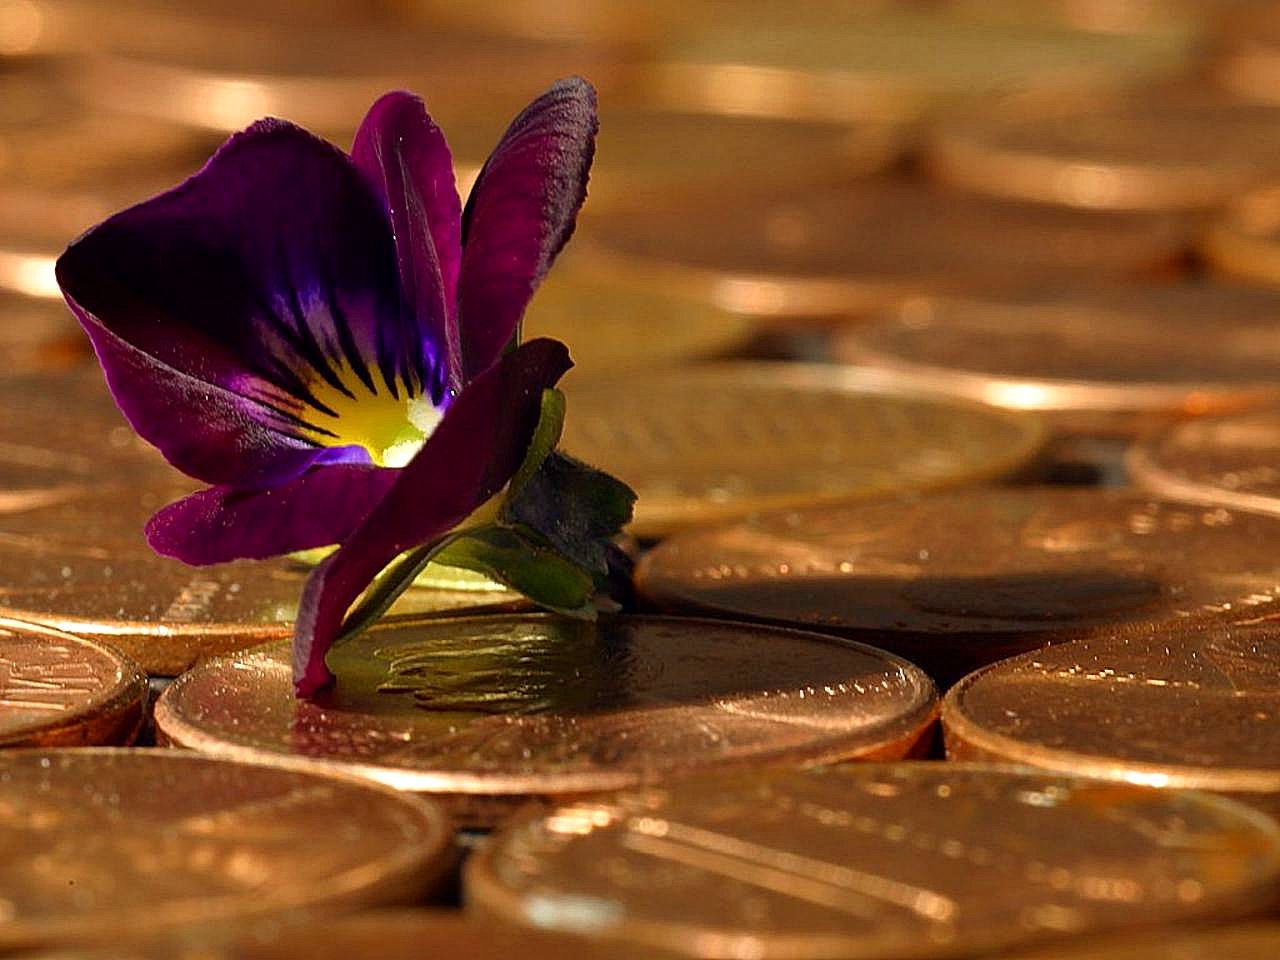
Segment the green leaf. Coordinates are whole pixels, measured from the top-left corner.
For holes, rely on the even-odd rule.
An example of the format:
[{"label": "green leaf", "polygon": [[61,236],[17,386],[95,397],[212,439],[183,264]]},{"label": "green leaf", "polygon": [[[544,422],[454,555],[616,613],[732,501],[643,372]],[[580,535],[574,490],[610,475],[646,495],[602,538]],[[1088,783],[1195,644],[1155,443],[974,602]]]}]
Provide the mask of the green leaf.
[{"label": "green leaf", "polygon": [[358,603],[345,617],[342,628],[334,642],[337,645],[364,630],[384,614],[401,594],[412,585],[416,577],[424,570],[434,557],[458,537],[455,533],[402,554],[384,570],[362,596]]},{"label": "green leaf", "polygon": [[578,566],[602,575],[607,571],[612,540],[630,520],[636,496],[630,487],[610,475],[555,450],[546,459],[519,492],[508,498],[500,517],[504,523],[530,530]]},{"label": "green leaf", "polygon": [[509,528],[494,526],[470,531],[459,536],[438,555],[440,562],[481,573],[517,591],[541,606],[571,616],[590,619],[597,613],[593,601],[596,583],[592,576],[552,549],[534,542]]},{"label": "green leaf", "polygon": [[521,465],[508,484],[508,497],[517,495],[537,472],[558,444],[562,433],[566,409],[564,393],[554,388],[543,389],[539,420]]}]

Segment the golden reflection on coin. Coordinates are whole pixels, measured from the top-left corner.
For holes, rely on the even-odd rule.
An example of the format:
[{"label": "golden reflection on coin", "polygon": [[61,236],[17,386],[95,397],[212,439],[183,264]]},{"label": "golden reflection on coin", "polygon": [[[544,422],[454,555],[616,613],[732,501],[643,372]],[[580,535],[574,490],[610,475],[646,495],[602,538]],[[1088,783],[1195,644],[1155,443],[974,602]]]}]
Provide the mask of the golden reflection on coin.
[{"label": "golden reflection on coin", "polygon": [[550,336],[567,344],[575,364],[574,379],[593,372],[613,373],[623,368],[654,367],[713,358],[739,351],[750,341],[755,326],[751,320],[657,286],[645,288],[609,284],[557,266],[539,288],[522,321],[522,337]]},{"label": "golden reflection on coin", "polygon": [[755,510],[871,498],[908,490],[937,488],[1002,476],[1025,464],[1038,450],[1044,435],[1037,419],[926,395],[871,387],[832,368],[795,365],[737,364],[570,380],[566,386],[570,409],[561,445],[567,452],[617,475],[639,493],[631,533],[655,537],[689,525],[742,516]]},{"label": "golden reflection on coin", "polygon": [[701,957],[917,958],[968,957],[1039,940],[1163,921],[1244,914],[1271,905],[1280,879],[1280,828],[1269,818],[1234,802],[1195,793],[1166,792],[982,765],[918,764],[852,765],[816,771],[765,771],[696,780],[528,814],[509,825],[468,863],[464,882],[467,908],[541,928],[564,929],[658,946]]},{"label": "golden reflection on coin", "polygon": [[[108,489],[63,491],[0,513],[0,614],[103,640],[125,653],[151,675],[175,675],[202,657],[289,637],[308,567],[287,558],[192,567],[154,553],[144,540],[143,528],[151,513],[188,490],[141,478],[131,485]],[[401,596],[391,613],[436,613],[454,610],[511,610],[522,602],[510,592],[413,588]]]},{"label": "golden reflection on coin", "polygon": [[1216,206],[1280,173],[1280,107],[1248,103],[1186,84],[1153,86],[1109,95],[1089,94],[1021,95],[977,107],[941,122],[929,135],[925,162],[933,176],[953,185],[1010,198],[1098,209],[1190,209]]},{"label": "golden reflection on coin", "polygon": [[[1002,91],[1041,87],[1110,85],[1178,74],[1194,50],[1189,36],[1180,32],[1123,35],[1081,31],[1048,24],[980,23],[926,11],[905,11],[900,8],[884,16],[836,15],[773,25],[764,30],[753,17],[728,15],[670,39],[655,68],[654,93],[663,101],[740,113],[851,118],[875,112],[900,119],[919,117],[956,102],[985,98]],[[858,4],[846,4],[842,9],[857,11]]]},{"label": "golden reflection on coin", "polygon": [[173,682],[155,706],[157,735],[163,742],[227,757],[338,769],[446,800],[461,823],[481,826],[523,800],[612,790],[709,769],[765,763],[807,763],[856,758],[900,758],[925,745],[935,716],[935,688],[919,669],[883,651],[822,636],[758,626],[676,618],[618,617],[591,623],[541,614],[380,624],[331,651],[328,661],[339,681],[314,703],[294,697],[290,650],[285,643],[206,662]]},{"label": "golden reflection on coin", "polygon": [[220,921],[310,907],[330,913],[375,904],[412,902],[432,888],[450,861],[451,831],[438,807],[370,783],[260,765],[229,763],[178,751],[76,749],[0,751],[0,898],[0,947],[7,949],[92,941],[112,943],[185,924]]},{"label": "golden reflection on coin", "polygon": [[1280,410],[1268,409],[1228,417],[1212,418],[1181,424],[1149,437],[1130,449],[1125,465],[1134,484],[1170,499],[1222,505],[1241,510],[1280,515]]},{"label": "golden reflection on coin", "polygon": [[1247,624],[1178,626],[1152,631],[1100,631],[1097,635],[1002,661],[967,676],[948,693],[943,709],[948,755],[958,759],[996,760],[1150,786],[1229,792],[1280,815],[1280,622],[1261,621]]},{"label": "golden reflection on coin", "polygon": [[130,743],[140,727],[147,681],[137,667],[108,646],[45,627],[0,617],[0,747],[88,745]]},{"label": "golden reflection on coin", "polygon": [[639,593],[664,611],[689,611],[823,628],[888,648],[920,665],[944,683],[987,663],[1102,627],[1161,627],[1193,621],[1239,622],[1280,610],[1280,519],[1210,507],[1202,508],[1164,502],[1131,490],[1058,487],[991,487],[940,493],[925,497],[766,514],[735,524],[685,532],[661,543],[641,559],[636,576]]},{"label": "golden reflection on coin", "polygon": [[1039,949],[1002,956],[1002,960],[1272,960],[1280,954],[1280,924],[1263,922],[1206,926],[1202,928],[1188,927],[1155,928],[1127,935],[1092,938],[1069,944],[1058,944],[1052,949]]},{"label": "golden reflection on coin", "polygon": [[1280,295],[1265,290],[1209,285],[1129,286],[1091,284],[1077,287],[1052,287],[987,298],[920,298],[868,325],[846,328],[836,336],[832,351],[840,360],[874,372],[877,377],[904,388],[928,389],[1013,409],[1034,409],[1048,414],[1050,423],[1063,432],[1131,435],[1179,417],[1231,411],[1280,400]]},{"label": "golden reflection on coin", "polygon": [[1280,286],[1280,187],[1267,187],[1245,195],[1237,200],[1203,235],[1199,249],[1212,268],[1228,276],[1273,287]]},{"label": "golden reflection on coin", "polygon": [[[87,340],[63,304],[49,299],[27,297],[0,289],[0,354],[4,359],[4,377],[27,372],[65,369],[87,361],[92,356]],[[1,435],[9,424],[4,420],[0,430]]]},{"label": "golden reflection on coin", "polygon": [[1193,238],[1185,218],[1169,214],[1077,210],[1008,202],[957,192],[942,192],[904,181],[884,180],[808,192],[788,199],[766,202],[746,194],[724,205],[714,217],[690,217],[682,207],[665,205],[583,221],[574,242],[579,266],[623,283],[660,284],[696,295],[729,310],[754,316],[784,319],[820,319],[865,314],[925,293],[968,292],[1119,277],[1153,277],[1175,272]]}]

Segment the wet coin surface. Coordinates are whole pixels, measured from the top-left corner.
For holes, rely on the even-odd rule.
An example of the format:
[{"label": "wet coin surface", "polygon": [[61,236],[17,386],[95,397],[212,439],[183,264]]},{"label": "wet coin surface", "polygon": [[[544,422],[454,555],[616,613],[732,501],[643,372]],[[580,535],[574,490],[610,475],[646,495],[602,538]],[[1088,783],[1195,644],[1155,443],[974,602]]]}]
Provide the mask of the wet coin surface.
[{"label": "wet coin surface", "polygon": [[975,672],[951,689],[945,700],[943,719],[948,755],[958,759],[1001,760],[1076,774],[1162,787],[1202,789],[1230,793],[1280,814],[1280,622],[1263,621],[1240,625],[1205,625],[1149,631],[1112,631],[1013,658]]},{"label": "wet coin surface", "polygon": [[[287,558],[193,567],[153,553],[142,534],[150,515],[186,490],[138,480],[134,485],[102,490],[55,491],[33,496],[0,516],[0,614],[103,640],[122,651],[151,675],[174,675],[202,657],[290,636],[308,566]],[[520,605],[519,597],[505,591],[414,588],[402,595],[392,613],[427,613],[458,609],[511,609]]]},{"label": "wet coin surface", "polygon": [[662,610],[707,613],[822,628],[886,647],[921,665],[944,684],[981,665],[1100,627],[1168,625],[1202,620],[1230,623],[1267,615],[1280,601],[1280,560],[1274,547],[1280,534],[1280,520],[1216,507],[1200,508],[1164,502],[1130,490],[1056,487],[997,487],[946,492],[909,500],[875,502],[762,515],[739,523],[683,533],[663,542],[642,558],[637,570],[637,590]]},{"label": "wet coin surface", "polygon": [[1203,235],[1200,248],[1205,258],[1214,269],[1225,275],[1273,287],[1280,286],[1280,188],[1268,187],[1245,195],[1233,204]]},{"label": "wet coin surface", "polygon": [[568,452],[621,478],[639,494],[631,531],[639,536],[658,536],[689,525],[736,517],[761,509],[871,498],[908,490],[943,487],[1002,476],[1025,464],[1037,451],[1044,437],[1039,421],[981,406],[950,402],[918,393],[872,388],[831,368],[773,365],[728,365],[571,380],[566,386],[571,413],[566,421],[562,446]]},{"label": "wet coin surface", "polygon": [[138,731],[147,690],[146,679],[136,666],[108,646],[52,629],[0,617],[0,747],[48,747],[130,743]]},{"label": "wet coin surface", "polygon": [[330,913],[378,903],[408,903],[422,896],[440,878],[450,859],[451,830],[438,807],[369,783],[259,765],[229,763],[178,751],[76,749],[7,751],[0,754],[0,891],[6,909],[0,919],[0,943],[6,950],[86,941],[113,942],[189,923],[222,921],[312,906]]},{"label": "wet coin surface", "polygon": [[669,618],[617,617],[594,624],[540,614],[381,624],[332,651],[328,660],[339,681],[316,702],[295,699],[287,643],[206,662],[173,682],[155,707],[158,736],[167,743],[228,757],[343,769],[399,788],[439,795],[464,824],[481,825],[525,799],[617,789],[708,769],[764,763],[809,763],[839,759],[904,757],[923,744],[934,719],[935,688],[920,670],[883,651],[812,634],[739,624]]},{"label": "wet coin surface", "polygon": [[1161,496],[1198,503],[1217,504],[1248,511],[1280,515],[1280,410],[1268,409],[1228,417],[1208,418],[1179,425],[1147,437],[1129,451],[1126,464],[1132,482]]},{"label": "wet coin surface", "polygon": [[932,175],[953,185],[1010,198],[1096,209],[1191,209],[1217,206],[1280,172],[1280,108],[1244,102],[1188,85],[1164,85],[1117,94],[1021,95],[974,109],[940,123],[930,135],[925,160]]},{"label": "wet coin surface", "polygon": [[1201,794],[1160,791],[979,765],[919,764],[853,765],[817,771],[765,771],[685,782],[527,815],[509,825],[469,862],[465,880],[468,908],[534,926],[573,929],[707,957],[907,958],[973,956],[1022,943],[1131,925],[1259,910],[1275,895],[1280,858],[1280,834],[1274,821],[1237,803]]},{"label": "wet coin surface", "polygon": [[1194,238],[1182,216],[1144,212],[1086,211],[1003,201],[971,194],[933,190],[903,181],[881,180],[806,193],[786,200],[764,202],[747,194],[723,205],[714,217],[690,218],[681,206],[661,205],[583,222],[574,241],[580,266],[621,282],[666,284],[734,311],[760,317],[825,318],[867,313],[924,293],[955,293],[1165,273],[1175,268]]},{"label": "wet coin surface", "polygon": [[522,322],[522,337],[550,336],[567,344],[575,363],[574,379],[595,371],[613,372],[623,368],[670,365],[727,355],[743,348],[749,342],[755,325],[749,319],[716,308],[696,298],[684,297],[658,287],[624,287],[581,276],[558,266],[540,287]]},{"label": "wet coin surface", "polygon": [[1246,287],[1190,285],[1171,286],[1094,285],[1071,288],[1057,287],[982,299],[924,298],[907,304],[871,324],[838,332],[832,350],[840,360],[875,371],[886,382],[906,388],[928,389],[1009,408],[1040,410],[1060,432],[1130,436],[1171,419],[1280,402],[1280,294]]}]

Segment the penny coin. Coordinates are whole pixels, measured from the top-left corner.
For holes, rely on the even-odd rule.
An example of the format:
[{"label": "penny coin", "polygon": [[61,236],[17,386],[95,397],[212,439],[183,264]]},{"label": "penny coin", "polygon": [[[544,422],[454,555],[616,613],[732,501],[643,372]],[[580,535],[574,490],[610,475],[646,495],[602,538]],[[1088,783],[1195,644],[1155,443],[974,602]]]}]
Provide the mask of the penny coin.
[{"label": "penny coin", "polygon": [[[91,355],[88,343],[65,307],[60,303],[48,299],[26,297],[0,289],[0,353],[5,359],[5,378],[19,373],[63,369],[88,359]],[[0,427],[1,433],[9,426],[5,420]]]},{"label": "penny coin", "polygon": [[550,336],[568,345],[575,363],[574,379],[598,370],[609,374],[622,368],[663,366],[727,355],[740,350],[749,342],[755,326],[750,319],[723,311],[700,300],[682,296],[660,287],[622,287],[586,277],[558,266],[540,287],[523,319],[523,337]]},{"label": "penny coin", "polygon": [[1001,201],[964,193],[935,191],[911,183],[885,180],[807,192],[788,199],[767,202],[745,195],[718,208],[715,216],[690,217],[681,206],[665,205],[584,221],[575,242],[579,266],[623,283],[660,284],[698,296],[729,310],[754,316],[783,319],[844,317],[882,309],[921,294],[985,291],[1113,277],[1152,276],[1174,270],[1192,241],[1186,220],[1171,214],[1079,210]]},{"label": "penny coin", "polygon": [[968,957],[1065,935],[1201,917],[1239,915],[1264,908],[1275,895],[1280,864],[1280,832],[1272,819],[1234,802],[1201,794],[1153,790],[992,766],[918,763],[852,765],[815,771],[764,771],[696,780],[528,813],[509,825],[466,865],[465,894],[469,909],[533,926],[575,930],[705,957],[919,958]]},{"label": "penny coin", "polygon": [[1238,0],[1031,0],[946,0],[945,9],[957,15],[986,22],[1013,21],[1043,24],[1052,23],[1105,33],[1179,33],[1192,43]]},{"label": "penny coin", "polygon": [[139,729],[147,688],[146,680],[138,668],[112,649],[97,642],[33,624],[0,617],[0,746],[69,746],[131,742]]},{"label": "penny coin", "polygon": [[428,891],[448,865],[452,832],[437,807],[373,784],[262,765],[235,764],[177,751],[77,749],[0,752],[0,861],[0,896],[7,907],[0,921],[0,944],[6,949],[88,941],[112,942],[199,921],[208,923],[309,907],[335,912],[373,904],[410,902]]},{"label": "penny coin", "polygon": [[920,298],[872,323],[838,332],[832,350],[840,360],[872,370],[889,384],[926,389],[1009,408],[1041,410],[1059,432],[1130,436],[1179,417],[1236,410],[1280,399],[1280,335],[1274,318],[1280,318],[1280,295],[1251,288],[1184,284],[1173,286],[1109,286],[1057,287],[987,298]]},{"label": "penny coin", "polygon": [[1215,55],[1210,67],[1212,77],[1219,85],[1234,94],[1262,102],[1280,104],[1280,10],[1267,3],[1238,4],[1215,24]]},{"label": "penny coin", "polygon": [[1020,95],[946,119],[931,132],[926,149],[926,163],[933,176],[951,184],[1003,197],[1097,209],[1191,209],[1217,206],[1280,172],[1280,108],[1243,102],[1196,87],[1165,85],[1113,94]]},{"label": "penny coin", "polygon": [[227,757],[348,771],[403,789],[440,796],[465,825],[485,825],[524,800],[611,790],[710,769],[758,764],[903,757],[924,746],[935,714],[934,685],[916,668],[883,651],[829,637],[750,625],[673,618],[617,617],[590,623],[543,614],[380,624],[332,651],[328,661],[339,680],[327,694],[313,702],[294,697],[289,646],[282,643],[206,662],[176,680],[162,695],[155,710],[158,737],[166,743]]},{"label": "penny coin", "polygon": [[918,393],[873,388],[832,368],[756,364],[713,366],[573,380],[565,386],[571,413],[565,424],[563,447],[572,454],[613,473],[639,493],[631,531],[638,536],[659,536],[688,525],[741,516],[762,509],[871,498],[913,489],[935,488],[1002,476],[1025,464],[1040,447],[1043,431],[1036,420],[982,406],[957,403]]},{"label": "penny coin", "polygon": [[1260,922],[1191,928],[1162,928],[1129,935],[1089,939],[1079,943],[1056,945],[1053,950],[1040,949],[1008,955],[1007,960],[1272,960],[1280,949],[1280,924]]},{"label": "penny coin", "polygon": [[1263,621],[1238,625],[1206,625],[1150,631],[1100,631],[1098,635],[1019,656],[985,668],[963,679],[946,696],[943,718],[948,754],[959,759],[1001,760],[1069,773],[1162,787],[1202,789],[1230,793],[1280,814],[1280,625]]},{"label": "penny coin", "polygon": [[1236,622],[1266,615],[1280,600],[1280,559],[1275,552],[1280,520],[1221,508],[1198,508],[1160,501],[1130,490],[1056,487],[989,487],[947,492],[911,500],[874,502],[762,515],[735,524],[685,532],[661,543],[641,559],[636,576],[639,593],[660,608],[817,627],[871,642],[904,655],[944,683],[984,664],[1102,627],[1160,627],[1196,621]]},{"label": "penny coin", "polygon": [[1200,250],[1212,268],[1226,275],[1273,287],[1280,286],[1280,188],[1268,187],[1243,196],[1224,213],[1203,235]]},{"label": "penny coin", "polygon": [[[187,490],[139,479],[130,486],[57,492],[0,513],[0,614],[103,640],[125,653],[149,674],[175,675],[202,657],[289,637],[308,568],[296,560],[246,561],[194,568],[152,552],[142,533],[149,515]],[[413,588],[401,596],[392,613],[435,613],[457,609],[512,609],[522,602],[509,592]]]},{"label": "penny coin", "polygon": [[1280,516],[1280,412],[1270,409],[1226,417],[1205,419],[1182,424],[1144,439],[1130,450],[1127,460],[1128,473],[1136,485],[1172,499],[1227,506],[1237,509]]}]

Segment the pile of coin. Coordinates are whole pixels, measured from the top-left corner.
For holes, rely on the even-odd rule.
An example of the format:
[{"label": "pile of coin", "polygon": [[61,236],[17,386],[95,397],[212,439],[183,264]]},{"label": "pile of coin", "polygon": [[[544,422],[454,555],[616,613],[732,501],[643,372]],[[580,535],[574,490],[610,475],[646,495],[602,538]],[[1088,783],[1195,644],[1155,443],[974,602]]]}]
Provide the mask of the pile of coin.
[{"label": "pile of coin", "polygon": [[[1280,15],[1257,0],[653,0],[319,0],[0,0],[0,955],[143,960],[376,956],[954,960],[1252,959],[1280,957]],[[523,334],[563,339],[574,357],[562,447],[630,483],[639,499],[622,547],[636,559],[633,602],[592,622],[541,612],[502,584],[432,565],[379,621],[330,653],[338,683],[311,700],[294,697],[289,639],[312,555],[193,568],[152,553],[142,533],[149,515],[195,488],[126,423],[57,287],[53,261],[87,227],[192,175],[226,136],[267,115],[289,118],[345,149],[370,102],[390,88],[420,93],[450,142],[463,197],[512,116],[555,79],[578,72],[599,90],[599,145],[578,230],[528,309]]]}]

